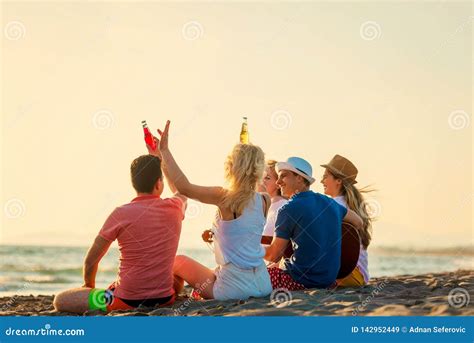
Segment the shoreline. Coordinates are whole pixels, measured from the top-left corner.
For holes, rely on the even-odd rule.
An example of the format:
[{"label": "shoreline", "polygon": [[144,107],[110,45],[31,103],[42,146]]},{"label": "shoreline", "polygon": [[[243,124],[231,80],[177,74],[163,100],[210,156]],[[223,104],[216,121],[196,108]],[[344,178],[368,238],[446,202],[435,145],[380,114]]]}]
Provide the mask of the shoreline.
[{"label": "shoreline", "polygon": [[[465,316],[474,316],[474,299],[469,299],[474,293],[474,270],[459,270],[454,272],[434,273],[415,275],[402,275],[370,279],[369,285],[359,288],[339,288],[334,290],[312,289],[301,291],[275,293],[273,297],[253,298],[246,300],[230,300],[226,301],[208,300],[196,300],[189,298],[190,288],[186,286],[185,293],[178,296],[177,300],[171,307],[157,308],[140,307],[133,310],[111,312],[106,316],[321,316],[425,316],[429,315],[440,316],[460,315]],[[0,316],[74,316],[74,314],[55,312],[52,305],[54,295],[13,295],[0,297]],[[107,315],[100,311],[88,311],[84,315]]]},{"label": "shoreline", "polygon": [[[442,255],[453,255],[470,256],[474,255],[474,245],[458,245],[440,246],[436,245],[432,247],[419,245],[409,246],[404,248],[394,245],[380,245],[374,244],[369,247],[369,251],[380,253],[396,253],[409,254],[413,253],[420,254],[427,253],[425,254]],[[52,245],[38,244],[0,243],[0,248],[14,248],[16,247],[38,249],[37,248],[53,249],[58,248],[65,248],[82,249],[86,250],[90,247],[90,243],[82,245],[70,244],[72,245],[58,244],[50,244]],[[179,247],[179,249],[186,250],[208,251],[206,247],[199,247],[184,245]],[[112,246],[111,249],[118,249],[118,246]]]}]

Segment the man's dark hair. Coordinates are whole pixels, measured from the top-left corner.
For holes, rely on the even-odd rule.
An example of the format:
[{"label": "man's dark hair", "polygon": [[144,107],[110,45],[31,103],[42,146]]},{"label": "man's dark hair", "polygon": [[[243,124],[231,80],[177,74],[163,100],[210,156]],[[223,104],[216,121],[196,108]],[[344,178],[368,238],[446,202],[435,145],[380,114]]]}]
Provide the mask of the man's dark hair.
[{"label": "man's dark hair", "polygon": [[311,183],[308,181],[310,180],[308,180],[299,174],[295,173],[296,172],[290,171],[296,176],[300,176],[303,180],[304,184],[308,187],[310,187]]},{"label": "man's dark hair", "polygon": [[159,158],[155,156],[149,155],[142,155],[134,160],[131,165],[131,176],[132,184],[135,190],[139,193],[152,193],[155,185],[158,179],[162,178],[161,162]]}]

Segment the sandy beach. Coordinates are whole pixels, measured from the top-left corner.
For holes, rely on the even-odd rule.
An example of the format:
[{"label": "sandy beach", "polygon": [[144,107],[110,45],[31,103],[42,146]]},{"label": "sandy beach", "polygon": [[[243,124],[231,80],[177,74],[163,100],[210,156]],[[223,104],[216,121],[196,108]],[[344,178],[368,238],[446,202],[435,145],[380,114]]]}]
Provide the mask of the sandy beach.
[{"label": "sandy beach", "polygon": [[[429,316],[474,315],[474,307],[469,298],[474,294],[474,270],[460,270],[455,272],[418,275],[404,275],[392,277],[372,279],[369,285],[361,288],[342,288],[331,290],[314,289],[289,293],[279,292],[272,297],[254,298],[244,301],[195,300],[188,297],[191,289],[185,288],[186,294],[181,294],[173,306],[168,308],[139,308],[135,310],[110,312],[107,316],[321,316],[409,316],[414,315]],[[0,298],[0,316],[63,316],[72,314],[55,312],[52,305],[53,295],[12,296]],[[106,315],[99,311],[91,311],[84,315]]]}]

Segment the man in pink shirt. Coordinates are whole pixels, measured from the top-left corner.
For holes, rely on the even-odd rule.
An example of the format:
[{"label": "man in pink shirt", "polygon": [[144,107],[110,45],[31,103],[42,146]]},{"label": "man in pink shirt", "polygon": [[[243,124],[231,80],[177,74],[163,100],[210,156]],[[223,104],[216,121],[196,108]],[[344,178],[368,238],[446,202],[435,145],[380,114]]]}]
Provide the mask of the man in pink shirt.
[{"label": "man in pink shirt", "polygon": [[[129,203],[118,207],[110,214],[88,252],[84,264],[84,283],[82,287],[64,291],[55,296],[54,306],[57,311],[79,313],[97,309],[108,311],[120,309],[131,309],[142,305],[146,306],[167,305],[174,303],[173,276],[172,271],[179,240],[186,204],[186,198],[178,193],[172,183],[167,182],[175,195],[171,198],[165,199],[160,198],[164,188],[161,160],[158,148],[154,151],[148,146],[150,154],[138,157],[131,163],[131,174],[132,184],[138,196]],[[117,279],[107,290],[95,288],[95,278],[100,260],[106,253],[114,240],[118,241],[121,256]],[[166,166],[163,166],[163,172],[166,177]]]}]

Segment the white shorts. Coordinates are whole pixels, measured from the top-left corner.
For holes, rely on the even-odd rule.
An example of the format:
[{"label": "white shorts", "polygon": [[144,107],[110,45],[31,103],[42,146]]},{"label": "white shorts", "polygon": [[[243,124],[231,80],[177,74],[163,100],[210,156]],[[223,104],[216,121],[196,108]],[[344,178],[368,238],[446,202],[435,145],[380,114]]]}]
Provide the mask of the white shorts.
[{"label": "white shorts", "polygon": [[213,288],[214,299],[219,300],[240,299],[244,300],[250,297],[261,297],[268,296],[272,291],[272,287],[270,277],[266,265],[262,262],[261,266],[250,269],[243,269],[236,266],[231,263],[217,267],[214,272],[216,279]]}]

